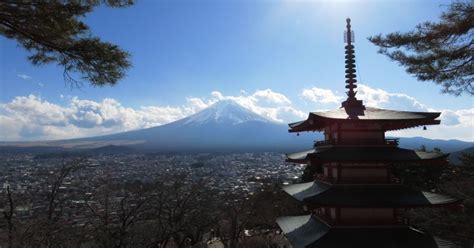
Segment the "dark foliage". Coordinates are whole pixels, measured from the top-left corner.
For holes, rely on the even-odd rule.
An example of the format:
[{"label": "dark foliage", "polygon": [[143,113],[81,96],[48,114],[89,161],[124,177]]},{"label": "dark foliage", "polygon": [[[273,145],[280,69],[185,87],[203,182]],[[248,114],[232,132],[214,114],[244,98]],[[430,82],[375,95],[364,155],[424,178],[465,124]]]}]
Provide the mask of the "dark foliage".
[{"label": "dark foliage", "polygon": [[442,86],[442,92],[455,95],[459,95],[464,93],[471,96],[474,95],[474,11],[474,2],[469,0],[462,2],[455,2],[451,4],[448,10],[441,15],[441,19],[438,23],[428,22],[417,25],[414,31],[404,33],[396,32],[388,34],[384,36],[380,34],[369,38],[369,40],[380,48],[379,52],[398,62],[405,67],[407,72],[415,76],[422,81],[433,81],[437,84]]},{"label": "dark foliage", "polygon": [[391,172],[394,177],[400,179],[402,184],[406,185],[412,188],[428,191],[439,191],[439,185],[442,179],[443,173],[446,169],[446,165],[441,164],[423,165],[409,164],[393,164],[391,168]]},{"label": "dark foliage", "polygon": [[[94,86],[114,85],[125,76],[126,70],[130,67],[129,54],[113,44],[102,41],[98,38],[92,36],[87,25],[79,20],[99,5],[100,1],[1,1],[0,6],[0,34],[17,42],[32,54],[28,57],[32,64],[37,65],[56,63],[64,68],[63,74],[65,81],[70,83],[74,86],[79,86],[81,82],[73,77],[72,73],[80,73],[83,80],[89,81]],[[109,6],[116,7],[128,6],[134,2],[111,0],[104,3]]]},{"label": "dark foliage", "polygon": [[321,174],[323,173],[323,169],[321,164],[317,164],[319,165],[307,165],[305,168],[301,177],[301,180],[304,182],[309,182],[314,181],[316,174]]},{"label": "dark foliage", "polygon": [[[427,189],[432,188],[432,190],[459,198],[464,199],[463,209],[449,208],[428,208],[408,210],[405,214],[410,219],[411,224],[432,234],[441,238],[455,242],[464,247],[472,247],[474,244],[474,232],[472,228],[474,225],[474,153],[466,154],[463,157],[461,165],[448,165],[437,180],[435,175],[438,175],[438,168],[432,172],[424,175],[432,176],[427,178],[419,177],[417,185],[423,186]],[[436,182],[436,186],[433,184],[427,182]]]},{"label": "dark foliage", "polygon": [[470,167],[468,168],[474,169],[474,153],[470,152],[472,153],[463,153],[459,159],[461,160],[463,166]]}]

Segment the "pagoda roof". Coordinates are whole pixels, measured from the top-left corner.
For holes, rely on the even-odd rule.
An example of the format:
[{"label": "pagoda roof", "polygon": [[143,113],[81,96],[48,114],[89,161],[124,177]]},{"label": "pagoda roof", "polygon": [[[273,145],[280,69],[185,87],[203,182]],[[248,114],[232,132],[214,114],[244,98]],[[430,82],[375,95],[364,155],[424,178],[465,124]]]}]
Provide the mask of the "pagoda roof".
[{"label": "pagoda roof", "polygon": [[373,207],[389,208],[408,207],[415,207],[438,206],[456,203],[460,202],[460,200],[448,196],[416,190],[399,184],[378,184],[374,185],[348,184],[330,184],[317,181],[313,182],[289,185],[283,187],[283,190],[296,199],[310,205],[323,206],[356,207],[356,208]]},{"label": "pagoda roof", "polygon": [[307,163],[308,160],[315,160],[335,162],[340,161],[387,161],[410,162],[414,162],[427,160],[442,159],[446,158],[450,155],[437,152],[426,152],[387,146],[385,147],[355,146],[332,146],[330,147],[322,147],[301,152],[291,153],[293,154],[287,154],[286,162],[303,163]]},{"label": "pagoda roof", "polygon": [[320,221],[316,218],[310,215],[302,216],[287,216],[278,218],[277,222],[283,232],[294,248],[389,248],[436,248],[440,247],[432,236],[423,232],[407,226],[375,227],[331,227]]},{"label": "pagoda roof", "polygon": [[374,122],[383,122],[385,130],[393,130],[407,128],[424,125],[432,125],[439,124],[440,120],[434,120],[442,114],[438,112],[415,112],[391,110],[366,107],[342,107],[336,110],[320,112],[311,112],[306,120],[289,124],[289,132],[315,131],[319,131],[332,124],[336,121],[339,122],[365,122],[369,121]]}]

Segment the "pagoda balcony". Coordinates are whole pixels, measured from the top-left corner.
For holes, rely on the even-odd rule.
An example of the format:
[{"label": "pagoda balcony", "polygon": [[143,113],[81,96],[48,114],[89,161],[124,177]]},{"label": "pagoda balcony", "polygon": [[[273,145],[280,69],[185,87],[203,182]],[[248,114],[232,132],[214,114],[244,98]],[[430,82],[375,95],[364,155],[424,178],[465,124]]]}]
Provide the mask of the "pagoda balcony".
[{"label": "pagoda balcony", "polygon": [[319,175],[315,177],[316,180],[324,182],[333,184],[337,183],[342,184],[378,184],[397,183],[393,180],[389,179],[385,177],[339,177],[341,178],[335,177],[331,177],[320,175]]},{"label": "pagoda balcony", "polygon": [[391,177],[390,179],[378,177],[347,177],[338,179],[337,177],[327,177],[323,175],[319,174],[314,175],[314,179],[320,181],[334,184],[335,183],[346,183],[351,184],[353,183],[358,184],[356,183],[363,184],[377,184],[381,183],[386,184],[386,183],[395,184],[400,184],[401,182],[400,178],[395,177]]},{"label": "pagoda balcony", "polygon": [[348,219],[346,220],[342,219],[336,220],[338,219],[332,219],[328,214],[324,214],[317,210],[313,211],[316,218],[330,226],[342,226],[346,227],[355,226],[404,226],[409,225],[409,221],[407,218],[403,218],[398,216],[392,219],[371,219],[359,220],[361,219],[354,220]]},{"label": "pagoda balcony", "polygon": [[399,139],[397,138],[391,138],[389,139],[354,139],[338,140],[327,140],[315,141],[314,144],[314,148],[328,146],[388,146],[397,147],[399,143]]}]

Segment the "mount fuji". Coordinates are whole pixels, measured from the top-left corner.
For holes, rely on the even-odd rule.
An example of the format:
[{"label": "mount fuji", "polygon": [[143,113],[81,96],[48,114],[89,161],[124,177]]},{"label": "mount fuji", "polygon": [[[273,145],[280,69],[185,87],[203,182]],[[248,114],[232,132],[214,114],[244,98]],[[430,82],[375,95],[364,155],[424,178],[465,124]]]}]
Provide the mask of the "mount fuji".
[{"label": "mount fuji", "polygon": [[137,141],[132,147],[148,150],[154,150],[162,152],[172,152],[195,151],[199,152],[228,151],[292,151],[310,146],[315,138],[322,138],[314,135],[303,135],[297,138],[295,134],[288,133],[288,128],[286,124],[275,122],[259,115],[229,99],[218,102],[199,112],[185,118],[164,125],[138,130],[103,136],[76,140],[101,141]]},{"label": "mount fuji", "polygon": [[[231,100],[224,100],[218,102],[199,112],[183,119],[174,122],[174,125],[194,125],[194,126],[210,124],[211,123],[225,125],[236,125],[247,122],[255,122],[268,123],[273,122],[243,107],[235,102]],[[272,123],[277,124],[276,121]]]}]

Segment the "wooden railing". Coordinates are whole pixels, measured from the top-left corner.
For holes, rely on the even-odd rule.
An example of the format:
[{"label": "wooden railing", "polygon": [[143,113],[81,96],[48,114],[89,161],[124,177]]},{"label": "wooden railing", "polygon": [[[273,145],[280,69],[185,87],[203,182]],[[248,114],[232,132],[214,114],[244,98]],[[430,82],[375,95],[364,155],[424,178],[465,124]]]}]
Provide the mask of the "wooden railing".
[{"label": "wooden railing", "polygon": [[321,181],[324,181],[330,183],[346,183],[350,184],[354,183],[356,184],[375,183],[391,183],[391,181],[385,177],[341,177],[338,181],[338,177],[327,177],[321,176],[323,177],[317,178]]},{"label": "wooden railing", "polygon": [[345,220],[341,219],[338,221],[330,218],[328,214],[317,213],[317,211],[316,210],[316,215],[319,219],[328,224],[334,226],[355,226],[368,225],[375,226],[373,225],[380,226],[394,226],[405,225],[410,222],[405,218],[398,217],[391,219],[367,219],[363,220],[359,219],[349,219]]},{"label": "wooden railing", "polygon": [[341,177],[339,181],[338,182],[337,177],[327,177],[321,174],[316,174],[314,178],[316,180],[322,181],[330,183],[362,183],[360,184],[367,183],[379,183],[396,184],[400,184],[400,178],[393,177],[389,178],[385,177]]},{"label": "wooden railing", "polygon": [[327,140],[315,141],[314,143],[314,147],[333,145],[349,145],[353,146],[356,145],[365,146],[369,145],[382,146],[398,146],[399,142],[398,143],[399,138],[394,138],[390,139],[382,139],[384,140],[378,139],[347,139],[338,141],[336,140]]}]

